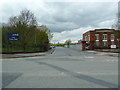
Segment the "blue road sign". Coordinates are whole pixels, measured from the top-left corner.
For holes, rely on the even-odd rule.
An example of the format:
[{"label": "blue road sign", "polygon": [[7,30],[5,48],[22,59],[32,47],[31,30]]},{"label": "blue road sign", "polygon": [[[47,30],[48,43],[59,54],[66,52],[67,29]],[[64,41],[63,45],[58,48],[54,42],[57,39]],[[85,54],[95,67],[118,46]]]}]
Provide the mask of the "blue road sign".
[{"label": "blue road sign", "polygon": [[19,34],[15,33],[8,33],[8,40],[11,41],[18,41],[19,39]]}]

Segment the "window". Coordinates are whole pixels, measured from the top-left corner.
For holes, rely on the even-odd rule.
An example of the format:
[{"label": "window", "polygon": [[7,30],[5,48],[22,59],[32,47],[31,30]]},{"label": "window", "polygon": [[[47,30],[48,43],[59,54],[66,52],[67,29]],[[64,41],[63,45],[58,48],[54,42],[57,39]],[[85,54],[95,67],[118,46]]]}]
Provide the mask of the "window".
[{"label": "window", "polygon": [[95,35],[96,40],[99,40],[99,35]]},{"label": "window", "polygon": [[96,41],[96,46],[99,46],[99,41]]},{"label": "window", "polygon": [[103,35],[103,40],[107,40],[107,35]]},{"label": "window", "polygon": [[103,41],[103,46],[107,46],[107,42],[105,41]]},{"label": "window", "polygon": [[85,37],[85,41],[90,41],[90,35],[86,35]]},{"label": "window", "polygon": [[85,36],[85,41],[87,41],[87,36]]},{"label": "window", "polygon": [[114,40],[114,34],[111,34],[111,40]]},{"label": "window", "polygon": [[88,35],[88,38],[90,42],[90,35]]}]

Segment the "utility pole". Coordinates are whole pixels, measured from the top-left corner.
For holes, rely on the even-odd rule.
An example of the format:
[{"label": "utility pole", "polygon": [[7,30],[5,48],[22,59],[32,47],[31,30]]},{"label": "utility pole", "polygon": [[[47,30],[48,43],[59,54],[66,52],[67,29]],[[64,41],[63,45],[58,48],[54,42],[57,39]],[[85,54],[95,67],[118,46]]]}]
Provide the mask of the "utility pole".
[{"label": "utility pole", "polygon": [[[120,31],[120,1],[118,2],[118,29]],[[120,36],[118,36],[118,41],[119,43],[118,43],[119,45],[118,45],[118,49],[120,49]],[[120,53],[119,53],[119,56],[120,56]],[[120,33],[118,32],[118,33]],[[118,35],[119,35],[119,34]]]},{"label": "utility pole", "polygon": [[120,0],[118,3],[118,30],[120,30]]},{"label": "utility pole", "polygon": [[[118,3],[118,31],[119,31],[120,31],[120,0]],[[118,48],[120,51],[120,36],[119,36],[118,37]],[[120,65],[120,61],[118,60],[118,71],[120,70],[120,66],[119,65]],[[119,50],[118,59],[119,59],[120,57],[120,52]],[[120,89],[120,84],[118,84],[118,89]],[[118,72],[118,76],[120,75],[120,72]],[[118,36],[119,34],[119,32],[118,32]],[[118,81],[119,83],[119,80]]]}]

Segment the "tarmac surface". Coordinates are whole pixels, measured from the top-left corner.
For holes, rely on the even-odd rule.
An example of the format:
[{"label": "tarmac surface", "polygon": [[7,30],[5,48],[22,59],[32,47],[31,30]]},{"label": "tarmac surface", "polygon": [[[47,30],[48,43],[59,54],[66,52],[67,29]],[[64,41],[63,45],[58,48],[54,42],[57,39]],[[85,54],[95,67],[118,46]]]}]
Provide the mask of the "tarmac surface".
[{"label": "tarmac surface", "polygon": [[[107,55],[106,52],[104,55],[94,51],[87,51],[81,52],[83,51],[78,51],[66,48],[58,47],[52,53],[47,53],[46,55],[38,56],[35,55],[40,53],[37,53],[33,56],[30,55],[32,54],[27,54],[25,55],[29,57],[9,58],[5,58],[2,60],[3,80],[3,88],[117,88],[118,86],[118,57],[116,56]],[[46,53],[41,53],[44,54]]]},{"label": "tarmac surface", "polygon": [[[40,56],[44,56],[48,54],[52,54],[53,53],[55,49],[51,49],[53,50],[49,50],[48,52],[44,52],[40,53],[42,52],[38,53],[31,53],[17,54],[2,54],[2,58],[4,59],[7,58],[19,58],[32,57]],[[119,53],[106,52],[102,52],[98,51],[89,50],[87,51],[82,51],[85,52],[92,53],[98,55],[104,55],[108,56],[119,57]],[[78,49],[77,51],[79,51]]]}]

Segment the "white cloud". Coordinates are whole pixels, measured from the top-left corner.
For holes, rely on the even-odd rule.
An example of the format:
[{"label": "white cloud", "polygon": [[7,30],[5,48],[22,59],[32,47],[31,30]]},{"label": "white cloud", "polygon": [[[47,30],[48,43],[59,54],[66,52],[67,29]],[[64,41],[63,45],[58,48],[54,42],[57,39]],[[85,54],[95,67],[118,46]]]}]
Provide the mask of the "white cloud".
[{"label": "white cloud", "polygon": [[51,2],[118,2],[120,0],[46,0],[44,1]]},{"label": "white cloud", "polygon": [[[76,42],[80,39],[82,38],[82,34],[87,31],[96,29],[97,28],[110,28],[112,25],[116,16],[117,8],[117,3],[115,2],[109,3],[111,1],[105,0],[103,1],[108,1],[108,3],[105,3],[101,2],[101,0],[91,0],[93,1],[98,1],[96,2],[91,2],[93,3],[86,2],[82,0],[83,2],[78,3],[74,1],[74,3],[66,3],[66,1],[65,0],[61,3],[58,2],[60,1],[51,2],[53,0],[50,0],[50,3],[48,0],[1,0],[0,7],[1,5],[0,11],[2,16],[3,22],[6,22],[10,16],[12,16],[19,15],[20,11],[26,8],[30,10],[34,13],[37,18],[39,22],[39,24],[45,24],[54,34],[54,38],[53,36],[52,42],[65,42],[65,40],[70,39],[74,42]],[[86,0],[89,1],[91,1],[90,0]],[[63,0],[59,0],[61,1]],[[69,0],[71,1],[73,0]],[[112,0],[114,1],[116,0]],[[98,2],[100,1],[100,3]]]},{"label": "white cloud", "polygon": [[2,14],[0,14],[2,18],[2,22],[7,22],[9,18],[9,17],[19,15],[20,13],[20,11],[24,10],[22,9],[27,9],[33,12],[33,14],[34,12],[36,16],[37,16],[39,12],[39,8],[40,8],[45,11],[47,8],[44,7],[44,2],[41,0],[35,0],[37,1],[31,0],[2,0],[0,4],[1,8],[0,9],[0,13]]},{"label": "white cloud", "polygon": [[90,30],[99,29],[105,29],[103,28],[111,29],[111,27],[115,21],[115,19],[110,19],[112,20],[101,21],[103,22],[98,23],[97,27],[91,26],[83,27],[77,28],[79,29],[75,29],[68,31],[68,30],[61,32],[56,32],[55,31],[54,36],[51,42],[54,43],[61,42],[59,43],[64,43],[66,40],[71,39],[73,43],[77,42],[78,40],[82,39],[84,33]]},{"label": "white cloud", "polygon": [[89,27],[81,27],[77,29],[75,29],[68,31],[69,30],[61,32],[56,32],[55,31],[54,36],[51,42],[54,43],[58,42],[63,43],[67,40],[70,39],[73,41],[71,42],[76,42],[81,39],[82,39],[83,32],[84,34],[85,32],[90,30],[94,30],[95,28],[91,26],[87,26]]},{"label": "white cloud", "polygon": [[113,20],[107,20],[99,23],[98,26],[98,27],[105,28],[111,28],[111,26],[115,23],[115,19],[111,19]]},{"label": "white cloud", "polygon": [[33,2],[37,1],[38,3],[38,1],[51,2],[118,2],[120,0],[34,0],[36,1],[32,0],[1,0],[1,2],[31,2],[35,1]]}]

